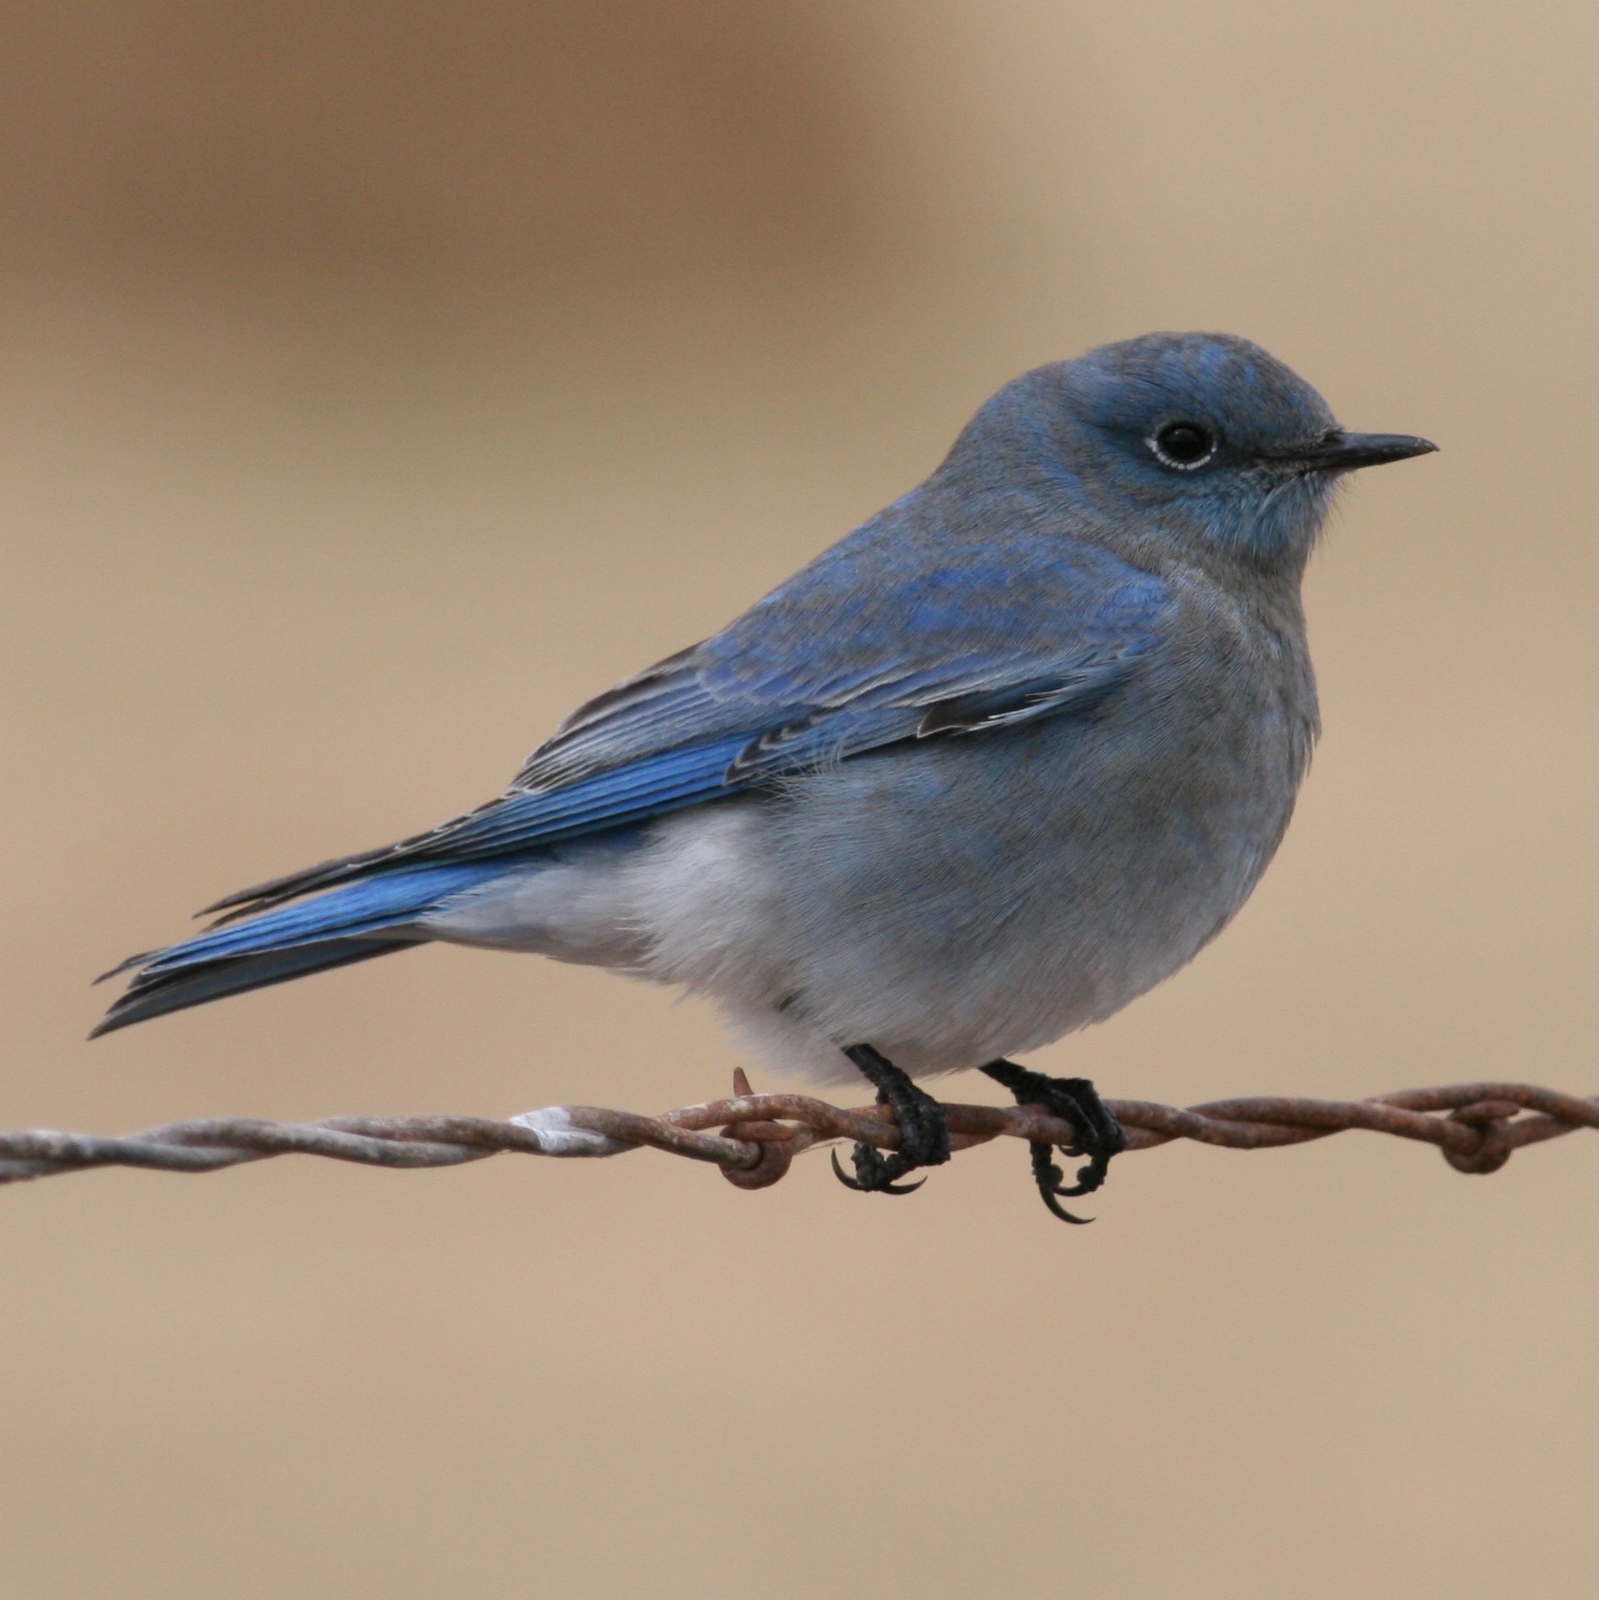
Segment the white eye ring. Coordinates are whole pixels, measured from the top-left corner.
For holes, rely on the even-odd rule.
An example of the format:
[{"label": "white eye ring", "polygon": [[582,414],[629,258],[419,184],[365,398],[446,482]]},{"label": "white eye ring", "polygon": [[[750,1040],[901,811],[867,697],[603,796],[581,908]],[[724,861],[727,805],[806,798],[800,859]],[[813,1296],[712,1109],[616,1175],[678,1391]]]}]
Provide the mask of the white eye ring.
[{"label": "white eye ring", "polygon": [[[1202,468],[1214,458],[1218,447],[1216,436],[1202,424],[1184,420],[1167,422],[1145,440],[1146,445],[1162,464],[1171,470],[1190,472]],[[1201,450],[1199,454],[1190,453],[1196,446]]]}]

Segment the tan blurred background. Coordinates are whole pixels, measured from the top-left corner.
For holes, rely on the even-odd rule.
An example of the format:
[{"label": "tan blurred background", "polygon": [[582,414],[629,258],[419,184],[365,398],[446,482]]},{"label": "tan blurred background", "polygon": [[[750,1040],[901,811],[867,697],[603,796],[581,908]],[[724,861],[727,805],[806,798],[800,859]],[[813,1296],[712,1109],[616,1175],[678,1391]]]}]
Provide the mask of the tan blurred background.
[{"label": "tan blurred background", "polygon": [[[1444,454],[1358,483],[1309,582],[1328,733],[1283,855],[1239,923],[1193,967],[1113,1023],[1036,1058],[1132,1098],[1291,1091],[1337,1095],[1500,1074],[1595,1090],[1595,788],[1598,13],[1582,4],[982,4],[975,0],[390,4],[76,2],[0,10],[0,470],[6,894],[1,1123],[116,1131],[192,1115],[515,1110],[570,1099],[652,1109],[722,1093],[736,1059],[703,1006],[531,959],[425,950],[82,1044],[104,998],[86,980],[227,889],[419,827],[488,796],[576,700],[707,632],[932,466],[972,407],[1021,368],[1154,327],[1226,328],[1256,337],[1316,382],[1351,426],[1426,432]],[[1492,1181],[1456,1177],[1431,1152],[1359,1135],[1275,1155],[1173,1148],[1120,1162],[1085,1231],[1045,1216],[1015,1146],[969,1155],[899,1205],[845,1193],[816,1158],[753,1197],[662,1156],[399,1175],[287,1160],[202,1179],[110,1171],[0,1193],[0,1595],[5,1598],[664,1596],[1589,1597],[1594,1589],[1599,1142],[1581,1136],[1523,1155]]]}]

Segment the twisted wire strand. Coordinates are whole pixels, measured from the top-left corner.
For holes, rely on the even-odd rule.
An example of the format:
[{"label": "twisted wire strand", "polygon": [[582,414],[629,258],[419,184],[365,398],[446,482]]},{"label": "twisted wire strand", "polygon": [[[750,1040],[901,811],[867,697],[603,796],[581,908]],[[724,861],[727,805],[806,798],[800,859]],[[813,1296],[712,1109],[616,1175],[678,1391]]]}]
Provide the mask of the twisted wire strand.
[{"label": "twisted wire strand", "polygon": [[[754,1095],[742,1071],[737,1071],[734,1097],[652,1115],[579,1105],[543,1108],[505,1121],[465,1116],[397,1117],[344,1116],[302,1124],[233,1117],[188,1121],[115,1137],[41,1129],[0,1132],[0,1184],[112,1165],[200,1173],[295,1152],[395,1169],[455,1166],[505,1152],[572,1158],[606,1157],[645,1147],[717,1165],[728,1180],[746,1190],[767,1187],[783,1178],[796,1154],[844,1139],[897,1149],[900,1132],[883,1107],[845,1109],[801,1094]],[[1272,1096],[1236,1098],[1183,1108],[1142,1101],[1106,1101],[1128,1135],[1128,1150],[1148,1149],[1179,1139],[1236,1149],[1280,1148],[1359,1128],[1435,1145],[1455,1171],[1482,1175],[1500,1169],[1516,1149],[1586,1128],[1599,1129],[1599,1097],[1581,1098],[1530,1084],[1485,1082],[1391,1092],[1355,1102]],[[1073,1125],[1034,1106],[1009,1108],[946,1104],[954,1153],[1004,1136],[1068,1147],[1078,1139]]]}]

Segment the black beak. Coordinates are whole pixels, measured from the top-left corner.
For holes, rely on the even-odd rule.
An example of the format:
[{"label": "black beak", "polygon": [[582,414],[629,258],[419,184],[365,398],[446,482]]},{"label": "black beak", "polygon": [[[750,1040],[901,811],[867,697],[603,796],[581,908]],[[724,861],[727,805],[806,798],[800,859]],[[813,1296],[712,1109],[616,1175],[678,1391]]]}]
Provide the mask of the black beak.
[{"label": "black beak", "polygon": [[1439,447],[1424,438],[1397,434],[1344,432],[1339,429],[1308,448],[1302,447],[1284,453],[1284,459],[1303,471],[1345,471],[1402,460],[1436,451]]}]

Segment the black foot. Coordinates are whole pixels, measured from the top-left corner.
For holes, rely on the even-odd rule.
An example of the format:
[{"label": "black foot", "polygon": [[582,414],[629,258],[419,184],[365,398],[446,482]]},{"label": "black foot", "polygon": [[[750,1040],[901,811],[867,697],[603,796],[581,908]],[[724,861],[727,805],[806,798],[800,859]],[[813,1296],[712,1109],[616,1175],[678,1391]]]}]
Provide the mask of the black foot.
[{"label": "black foot", "polygon": [[1052,1146],[1040,1141],[1030,1142],[1034,1178],[1046,1207],[1060,1219],[1077,1225],[1092,1220],[1075,1216],[1059,1205],[1057,1196],[1071,1197],[1094,1192],[1104,1183],[1110,1159],[1126,1148],[1126,1137],[1118,1122],[1105,1106],[1089,1079],[1059,1078],[1033,1072],[1005,1059],[984,1065],[980,1070],[1013,1092],[1018,1105],[1037,1104],[1074,1125],[1078,1131],[1078,1144],[1060,1149],[1069,1157],[1088,1156],[1088,1164],[1078,1170],[1076,1185],[1064,1187],[1064,1173],[1052,1160]]},{"label": "black foot", "polygon": [[846,1048],[844,1052],[876,1089],[878,1102],[890,1106],[901,1133],[900,1149],[886,1156],[869,1144],[856,1143],[852,1156],[855,1178],[847,1177],[833,1152],[833,1169],[843,1184],[858,1191],[901,1195],[913,1192],[922,1184],[900,1185],[897,1181],[916,1168],[942,1164],[950,1159],[949,1130],[943,1108],[881,1054],[866,1044]]}]

